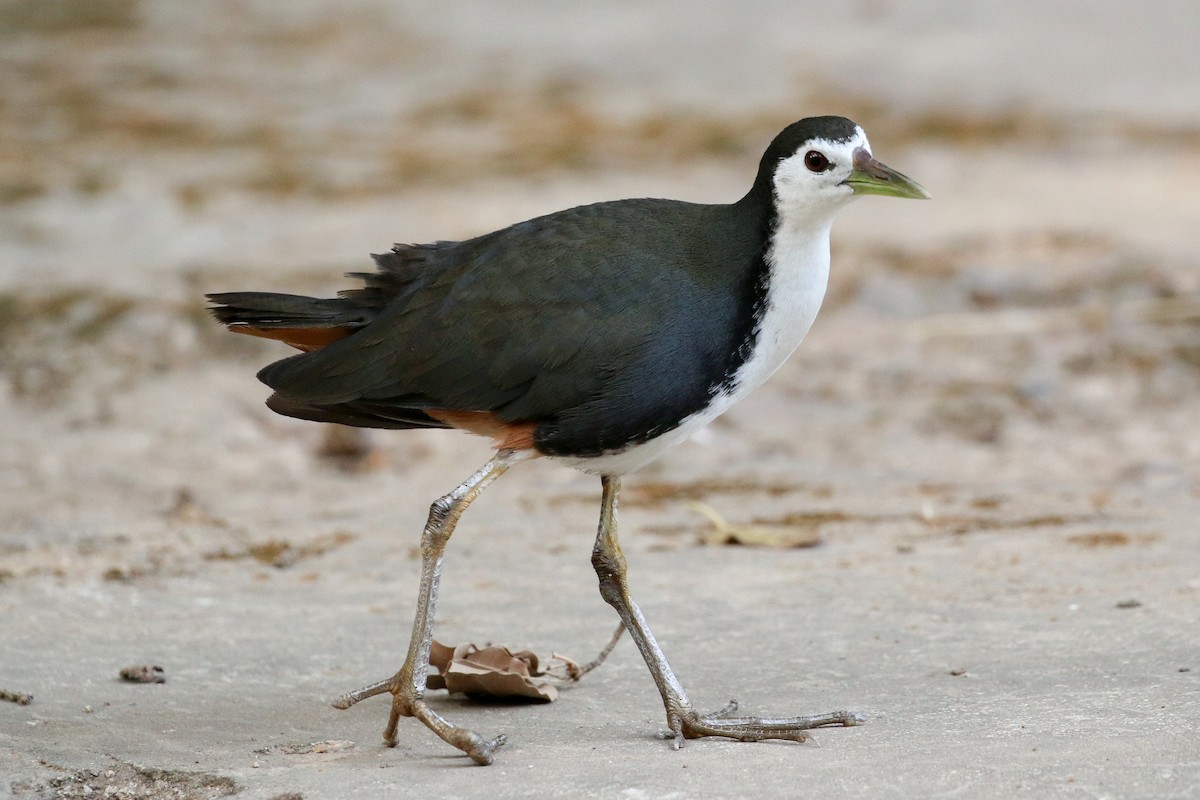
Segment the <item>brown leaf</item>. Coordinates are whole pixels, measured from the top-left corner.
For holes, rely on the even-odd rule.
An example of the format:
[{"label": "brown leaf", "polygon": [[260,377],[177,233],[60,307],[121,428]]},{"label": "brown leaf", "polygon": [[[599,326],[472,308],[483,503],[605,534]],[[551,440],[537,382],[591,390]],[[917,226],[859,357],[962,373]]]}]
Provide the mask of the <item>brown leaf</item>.
[{"label": "brown leaf", "polygon": [[431,645],[430,663],[439,673],[428,675],[426,687],[477,696],[506,697],[525,697],[549,702],[557,699],[556,678],[542,669],[537,655],[529,651],[514,653],[504,646],[491,645],[480,648],[473,644],[463,644],[453,647],[435,641]]},{"label": "brown leaf", "polygon": [[426,688],[460,692],[471,696],[522,697],[549,702],[557,698],[557,687],[573,684],[604,662],[623,634],[625,626],[619,625],[597,657],[582,665],[570,658],[555,652],[545,659],[528,650],[515,653],[503,646],[489,645],[481,648],[473,644],[463,644],[452,647],[436,641],[431,642],[429,663],[438,673],[427,675]]}]

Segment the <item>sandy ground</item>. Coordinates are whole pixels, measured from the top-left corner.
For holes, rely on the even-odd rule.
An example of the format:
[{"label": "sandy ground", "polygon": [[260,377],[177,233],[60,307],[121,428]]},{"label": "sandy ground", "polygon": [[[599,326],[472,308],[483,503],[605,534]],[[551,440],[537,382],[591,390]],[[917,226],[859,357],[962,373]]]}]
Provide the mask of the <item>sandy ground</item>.
[{"label": "sandy ground", "polygon": [[[20,797],[743,797],[1192,798],[1200,796],[1200,271],[1194,248],[1200,224],[1200,74],[1195,3],[1028,5],[930,2],[609,4],[422,2],[224,2],[3,0],[0,12],[0,691],[31,693],[33,703],[0,702],[0,792]],[[433,700],[452,719],[511,739],[491,769],[477,769],[414,723],[393,750],[381,746],[382,699],[339,713],[330,698],[395,671],[406,641],[418,570],[415,549],[427,506],[489,457],[485,442],[442,432],[376,435],[358,457],[329,456],[323,429],[271,415],[253,372],[282,350],[223,333],[205,318],[199,293],[243,288],[330,292],[390,242],[462,237],[575,203],[640,194],[724,202],[744,192],[760,150],[781,125],[809,113],[846,113],[866,126],[878,156],[929,186],[934,203],[863,200],[838,221],[830,297],[808,341],[769,384],[695,440],[627,479],[622,521],[634,592],[698,705],[715,708],[735,696],[750,713],[862,712],[866,725],[818,732],[820,746],[696,741],[677,753],[655,737],[664,720],[654,686],[630,643],[550,705]],[[471,509],[450,547],[437,636],[590,658],[616,621],[597,593],[588,561],[599,483],[547,462],[515,469]],[[809,549],[713,545],[698,500],[735,523],[820,539]],[[165,684],[123,683],[121,668],[161,665]]]}]

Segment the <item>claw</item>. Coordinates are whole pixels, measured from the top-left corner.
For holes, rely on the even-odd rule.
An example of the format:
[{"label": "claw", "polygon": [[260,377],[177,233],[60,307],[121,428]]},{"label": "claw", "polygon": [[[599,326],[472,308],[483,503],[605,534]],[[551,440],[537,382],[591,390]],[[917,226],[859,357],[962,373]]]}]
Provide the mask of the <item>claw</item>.
[{"label": "claw", "polygon": [[449,742],[464,752],[477,764],[483,766],[490,765],[493,761],[495,751],[507,743],[507,735],[501,734],[489,740],[485,740],[482,736],[466,729],[459,729],[461,734],[448,738]]}]

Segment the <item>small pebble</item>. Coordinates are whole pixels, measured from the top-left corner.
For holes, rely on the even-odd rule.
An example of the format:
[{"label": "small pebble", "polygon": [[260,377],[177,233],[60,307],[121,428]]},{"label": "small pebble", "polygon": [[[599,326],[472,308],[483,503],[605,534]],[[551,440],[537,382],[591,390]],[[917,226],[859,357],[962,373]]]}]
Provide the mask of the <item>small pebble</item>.
[{"label": "small pebble", "polygon": [[162,667],[158,666],[144,665],[128,666],[122,669],[119,674],[121,679],[128,682],[139,683],[156,683],[160,684],[166,682],[165,673]]}]

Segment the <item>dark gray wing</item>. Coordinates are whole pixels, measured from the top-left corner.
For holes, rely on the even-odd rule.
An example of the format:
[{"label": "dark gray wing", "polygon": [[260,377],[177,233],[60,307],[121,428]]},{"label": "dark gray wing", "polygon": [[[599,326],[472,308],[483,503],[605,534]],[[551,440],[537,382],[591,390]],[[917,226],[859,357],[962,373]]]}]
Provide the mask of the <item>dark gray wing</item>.
[{"label": "dark gray wing", "polygon": [[[278,362],[261,371],[260,378],[290,403],[325,407],[363,405],[489,411],[508,422],[545,421],[545,437],[579,438],[633,416],[654,417],[666,406],[701,403],[730,356],[732,320],[746,300],[746,277],[762,246],[732,229],[718,206],[701,206],[670,201],[640,200],[598,204],[539,218],[466,242],[419,248],[421,269],[408,271],[391,287],[396,296],[365,328],[316,352]],[[408,263],[412,248],[400,246],[394,256]],[[625,435],[615,429],[599,439],[618,439]],[[731,239],[738,257],[727,265]]]}]

